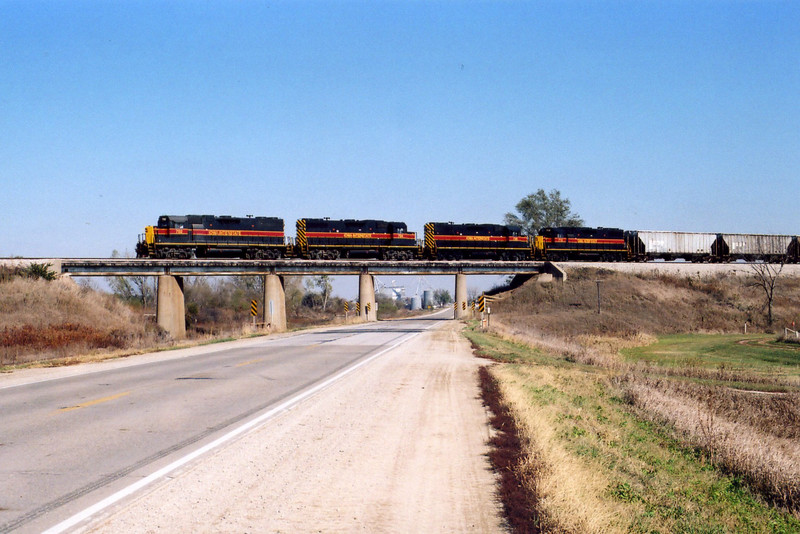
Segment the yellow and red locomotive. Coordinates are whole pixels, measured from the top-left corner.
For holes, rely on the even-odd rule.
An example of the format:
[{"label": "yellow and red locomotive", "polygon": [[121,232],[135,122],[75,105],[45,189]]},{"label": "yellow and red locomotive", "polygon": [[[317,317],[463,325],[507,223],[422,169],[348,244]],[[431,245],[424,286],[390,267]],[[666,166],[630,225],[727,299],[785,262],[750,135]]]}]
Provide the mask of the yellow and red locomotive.
[{"label": "yellow and red locomotive", "polygon": [[256,259],[276,259],[286,256],[290,251],[286,244],[283,219],[272,217],[241,217],[202,215],[172,216],[164,215],[159,218],[156,226],[147,226],[136,247],[137,257],[166,258],[182,258],[222,256],[229,256]]}]

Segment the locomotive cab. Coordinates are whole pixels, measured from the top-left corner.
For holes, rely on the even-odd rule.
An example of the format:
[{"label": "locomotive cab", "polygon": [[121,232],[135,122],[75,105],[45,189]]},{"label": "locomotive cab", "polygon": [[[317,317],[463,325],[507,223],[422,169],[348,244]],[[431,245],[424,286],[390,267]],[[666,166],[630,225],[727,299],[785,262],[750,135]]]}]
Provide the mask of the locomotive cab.
[{"label": "locomotive cab", "polygon": [[139,241],[137,242],[136,249],[137,258],[151,257],[155,255],[155,230],[153,226],[146,226],[144,234],[139,234]]}]

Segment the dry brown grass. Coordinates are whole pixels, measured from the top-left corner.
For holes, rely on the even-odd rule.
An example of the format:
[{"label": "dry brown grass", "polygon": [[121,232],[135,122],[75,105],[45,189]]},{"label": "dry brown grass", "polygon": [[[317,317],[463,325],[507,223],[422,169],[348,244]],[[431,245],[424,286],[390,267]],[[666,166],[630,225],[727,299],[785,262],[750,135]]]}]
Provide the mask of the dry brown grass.
[{"label": "dry brown grass", "polygon": [[[597,346],[586,346],[580,343],[580,338],[563,338],[528,329],[518,324],[507,324],[496,319],[490,329],[490,331],[502,338],[526,344],[543,350],[553,355],[557,355],[569,361],[612,368],[619,368],[623,363],[616,352],[608,352]],[[621,339],[620,343],[625,343]]]},{"label": "dry brown grass", "polygon": [[[528,283],[492,305],[493,318],[525,331],[568,339],[591,336],[631,339],[644,335],[697,332],[740,332],[747,321],[751,330],[768,330],[764,314],[764,299],[757,289],[749,285],[749,277],[722,275],[706,278],[671,276],[662,274],[638,275],[591,269],[570,270],[568,283]],[[800,323],[800,278],[781,277],[776,291],[775,308],[776,325]],[[597,313],[597,280],[601,280],[601,314]]]},{"label": "dry brown grass", "polygon": [[[650,344],[661,334],[740,332],[745,321],[753,328],[767,330],[762,298],[745,277],[717,276],[703,279],[664,275],[635,275],[579,269],[564,285],[529,283],[492,304],[492,332],[507,340],[528,344],[557,359],[601,368],[616,377],[613,382],[644,418],[670,427],[679,441],[702,452],[704,458],[724,472],[743,477],[751,487],[769,501],[800,516],[800,393],[793,392],[800,384],[793,376],[772,376],[740,369],[689,366],[666,367],[642,362],[628,363],[618,354],[621,349]],[[551,504],[555,498],[564,501],[552,507],[555,523],[575,531],[614,531],[614,521],[589,525],[579,507],[592,502],[592,493],[600,494],[607,481],[591,484],[593,474],[581,472],[580,461],[552,479]],[[556,447],[548,452],[547,418],[524,398],[525,384],[518,384],[521,375],[547,372],[538,367],[493,370],[507,385],[503,393],[517,400],[507,399],[526,428],[530,428],[539,449],[534,452],[556,470],[570,465],[569,454],[560,458]],[[776,324],[800,322],[800,279],[786,277],[781,280],[775,304]],[[774,385],[790,393],[770,393],[736,390],[744,383]],[[588,481],[580,488],[565,488],[566,480]],[[601,279],[601,313],[597,314],[597,279]],[[549,383],[554,377],[530,376],[531,383]]]},{"label": "dry brown grass", "polygon": [[[548,384],[585,379],[573,373],[544,366],[531,366],[511,368],[502,366],[492,368],[492,372],[500,381],[504,401],[511,407],[525,439],[527,456],[520,468],[524,473],[536,474],[527,478],[525,483],[531,491],[537,494],[541,503],[543,532],[586,533],[622,533],[628,531],[628,520],[624,508],[610,501],[605,496],[611,481],[602,473],[592,468],[566,448],[563,440],[559,435],[560,430],[551,422],[563,415],[557,403],[531,403],[528,390],[531,384]],[[593,390],[593,385],[587,380],[583,386]]]},{"label": "dry brown grass", "polygon": [[632,404],[641,410],[644,417],[673,426],[681,435],[683,441],[702,450],[709,461],[728,472],[742,475],[764,496],[779,505],[800,513],[800,397],[798,393],[770,394],[736,391],[724,388],[659,379],[633,374],[618,378],[618,382]]},{"label": "dry brown grass", "polygon": [[155,344],[161,337],[155,326],[148,326],[141,316],[112,296],[81,287],[68,280],[48,281],[9,277],[0,286],[0,365],[13,365],[41,359],[62,358],[97,349],[134,348],[147,344]]},{"label": "dry brown grass", "polygon": [[[710,385],[673,378],[693,378],[733,383],[761,383],[793,386],[796,380],[770,377],[733,369],[666,368],[640,363],[625,363],[604,351],[631,346],[634,340],[621,340],[617,343],[601,340],[602,350],[552,336],[538,337],[496,322],[491,331],[504,339],[524,343],[569,361],[606,368],[616,374],[615,383],[645,418],[668,424],[675,428],[683,442],[704,451],[712,463],[731,473],[742,475],[767,499],[796,512],[800,512],[800,392],[768,393],[734,389],[720,385]],[[517,415],[528,422],[527,408],[520,404],[515,406]],[[597,339],[590,339],[590,344],[598,345]]]}]

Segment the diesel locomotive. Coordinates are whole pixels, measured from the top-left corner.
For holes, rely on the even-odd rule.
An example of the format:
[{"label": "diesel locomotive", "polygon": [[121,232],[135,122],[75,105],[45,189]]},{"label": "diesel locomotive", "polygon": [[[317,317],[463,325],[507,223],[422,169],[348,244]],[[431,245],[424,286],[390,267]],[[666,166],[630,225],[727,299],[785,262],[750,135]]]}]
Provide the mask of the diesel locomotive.
[{"label": "diesel locomotive", "polygon": [[520,226],[492,224],[459,224],[439,222],[430,222],[425,225],[424,246],[422,254],[426,259],[436,260],[479,259],[508,260],[518,261],[532,258],[532,251],[528,237],[522,234]]},{"label": "diesel locomotive", "polygon": [[136,247],[137,257],[164,258],[201,258],[217,256],[228,256],[252,259],[277,259],[289,255],[290,249],[286,243],[283,219],[272,217],[242,217],[202,215],[172,216],[161,215],[156,226],[147,226]]},{"label": "diesel locomotive", "polygon": [[410,260],[420,255],[415,233],[409,232],[405,223],[376,220],[331,220],[327,218],[318,219],[299,219],[296,223],[296,241],[295,252],[296,256],[307,259],[374,258],[385,260]]},{"label": "diesel locomotive", "polygon": [[597,227],[549,227],[540,229],[536,236],[525,236],[520,227],[511,225],[440,222],[425,223],[424,238],[420,243],[404,222],[377,220],[306,218],[297,220],[295,242],[285,236],[283,219],[272,217],[241,217],[202,215],[170,216],[160,216],[156,226],[147,226],[136,247],[137,257],[160,258],[182,258],[224,256],[257,259],[299,258],[333,260],[351,258],[362,258],[401,261],[483,259],[514,261],[531,260],[564,261],[625,261],[682,260],[696,262],[758,261],[796,263],[800,260],[800,237],[791,235],[705,233],[632,230]]}]

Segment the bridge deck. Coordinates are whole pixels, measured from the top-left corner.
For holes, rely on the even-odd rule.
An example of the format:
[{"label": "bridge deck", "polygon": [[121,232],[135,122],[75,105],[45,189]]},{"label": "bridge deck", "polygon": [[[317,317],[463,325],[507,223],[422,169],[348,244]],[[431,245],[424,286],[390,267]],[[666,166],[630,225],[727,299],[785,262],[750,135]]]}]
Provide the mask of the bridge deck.
[{"label": "bridge deck", "polygon": [[250,260],[228,259],[175,260],[123,259],[59,259],[52,261],[54,270],[75,276],[150,276],[163,275],[190,276],[259,275],[267,274],[290,275],[350,275],[365,274],[385,275],[484,274],[534,274],[542,272],[544,262],[478,261],[439,261],[317,260]]}]

